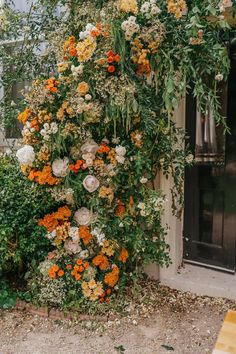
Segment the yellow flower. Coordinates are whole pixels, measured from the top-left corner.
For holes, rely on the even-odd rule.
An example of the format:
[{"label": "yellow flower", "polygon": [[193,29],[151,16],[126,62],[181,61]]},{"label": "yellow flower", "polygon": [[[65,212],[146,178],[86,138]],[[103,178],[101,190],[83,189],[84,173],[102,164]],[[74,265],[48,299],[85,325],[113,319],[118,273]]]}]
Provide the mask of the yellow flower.
[{"label": "yellow flower", "polygon": [[77,89],[78,93],[82,96],[84,96],[88,93],[89,89],[89,85],[86,82],[82,81],[84,82],[80,82],[78,85]]},{"label": "yellow flower", "polygon": [[91,279],[88,283],[88,285],[90,289],[95,289],[97,285],[96,281],[93,279]]},{"label": "yellow flower", "polygon": [[136,14],[138,13],[138,7],[137,0],[118,0],[118,9],[122,12],[130,13],[129,12]]},{"label": "yellow flower", "polygon": [[76,48],[78,57],[77,57],[79,62],[85,62],[89,60],[92,56],[97,46],[95,38],[89,37],[86,39],[78,43]]}]

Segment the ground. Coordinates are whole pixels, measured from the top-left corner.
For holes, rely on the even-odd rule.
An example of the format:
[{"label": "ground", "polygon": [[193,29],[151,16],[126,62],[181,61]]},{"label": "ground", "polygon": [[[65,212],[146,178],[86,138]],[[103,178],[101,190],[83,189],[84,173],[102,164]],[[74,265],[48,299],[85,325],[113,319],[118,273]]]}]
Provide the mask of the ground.
[{"label": "ground", "polygon": [[222,299],[214,299],[207,297],[202,297],[169,289],[165,287],[153,287],[149,283],[139,296],[132,296],[126,300],[125,315],[113,314],[113,319],[107,322],[99,322],[92,319],[86,321],[54,320],[37,316],[20,311],[10,310],[0,312],[0,354],[115,354],[119,353],[132,354],[163,354],[172,352],[178,354],[198,354],[211,353],[226,312],[230,308],[235,309],[236,304],[230,301]]}]

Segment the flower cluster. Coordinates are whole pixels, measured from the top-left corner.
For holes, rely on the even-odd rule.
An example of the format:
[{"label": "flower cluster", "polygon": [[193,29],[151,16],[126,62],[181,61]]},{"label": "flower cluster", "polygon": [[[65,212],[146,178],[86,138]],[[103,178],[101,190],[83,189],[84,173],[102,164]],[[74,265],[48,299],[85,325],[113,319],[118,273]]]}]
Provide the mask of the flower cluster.
[{"label": "flower cluster", "polygon": [[[165,242],[165,229],[160,225],[166,201],[162,191],[152,189],[160,163],[166,156],[165,171],[174,171],[177,160],[182,168],[187,161],[184,150],[177,148],[177,140],[172,139],[178,134],[176,127],[168,119],[167,111],[158,106],[160,102],[159,87],[156,80],[159,49],[164,41],[167,31],[160,19],[162,13],[154,0],[143,2],[141,7],[136,0],[110,1],[114,8],[113,21],[106,20],[100,10],[92,24],[89,20],[82,30],[64,40],[63,46],[57,49],[58,62],[52,78],[39,77],[33,84],[25,99],[27,106],[18,118],[23,125],[23,140],[25,145],[17,151],[17,156],[24,175],[34,184],[49,191],[57,203],[57,209],[52,210],[38,221],[38,226],[42,227],[51,248],[46,260],[40,265],[39,287],[41,291],[39,298],[51,301],[50,290],[56,293],[61,291],[60,302],[65,301],[73,303],[92,301],[106,303],[120,285],[127,282],[129,276],[145,263],[156,262],[160,264],[169,264],[168,247]],[[168,10],[177,17],[185,10],[184,1],[168,1]]]}]

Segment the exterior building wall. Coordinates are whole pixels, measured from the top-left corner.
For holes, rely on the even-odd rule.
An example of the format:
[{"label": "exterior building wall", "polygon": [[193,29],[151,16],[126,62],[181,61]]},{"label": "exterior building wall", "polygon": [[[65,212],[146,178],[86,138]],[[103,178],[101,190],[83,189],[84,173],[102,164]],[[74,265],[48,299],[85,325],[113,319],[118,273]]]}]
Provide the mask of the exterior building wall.
[{"label": "exterior building wall", "polygon": [[[168,225],[168,231],[167,235],[166,240],[170,247],[170,255],[172,263],[168,268],[165,267],[161,268],[154,264],[146,267],[146,273],[152,278],[157,279],[161,281],[170,277],[176,274],[178,270],[182,263],[183,257],[183,212],[181,219],[177,219],[172,213],[171,200],[171,187],[173,186],[173,182],[172,178],[167,178],[162,174],[156,179],[156,186],[162,189],[167,198],[167,202],[165,206],[165,212],[163,218],[163,225]],[[174,115],[175,121],[178,127],[185,128],[185,120],[186,102],[185,98],[181,100],[178,108],[176,110]]]}]

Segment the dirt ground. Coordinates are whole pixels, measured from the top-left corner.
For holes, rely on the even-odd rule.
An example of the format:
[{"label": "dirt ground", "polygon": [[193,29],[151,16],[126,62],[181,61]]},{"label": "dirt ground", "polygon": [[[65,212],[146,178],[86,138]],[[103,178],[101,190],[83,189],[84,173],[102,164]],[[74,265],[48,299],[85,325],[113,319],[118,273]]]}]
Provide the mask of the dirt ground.
[{"label": "dirt ground", "polygon": [[112,321],[104,323],[99,323],[92,320],[79,323],[66,320],[52,320],[14,310],[0,312],[0,354],[115,354],[119,353],[132,354],[163,354],[167,353],[186,354],[198,354],[211,353],[227,309],[231,308],[235,309],[235,303],[222,299],[213,299],[195,296],[191,294],[178,292],[173,290],[169,290],[150,294],[147,290],[146,297],[153,299],[150,303],[144,296],[141,300],[127,303],[127,316],[118,316]]}]

